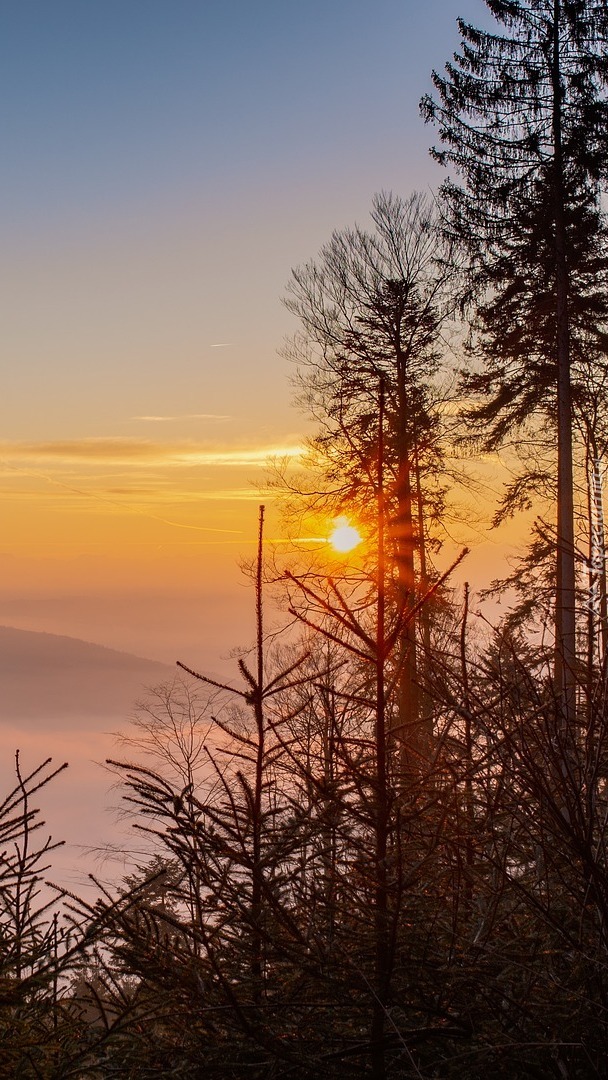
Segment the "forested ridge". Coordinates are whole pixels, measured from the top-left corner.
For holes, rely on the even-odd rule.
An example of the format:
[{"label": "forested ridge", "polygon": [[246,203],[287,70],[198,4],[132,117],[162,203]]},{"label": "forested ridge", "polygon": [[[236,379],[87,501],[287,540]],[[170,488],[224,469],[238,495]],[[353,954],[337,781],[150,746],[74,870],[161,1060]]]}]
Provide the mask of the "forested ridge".
[{"label": "forested ridge", "polygon": [[[278,562],[265,543],[265,509],[260,506],[251,587],[252,648],[235,661],[235,679],[223,684],[183,656],[175,682],[150,691],[123,743],[124,755],[111,762],[140,852],[120,887],[97,884],[95,902],[51,888],[53,852],[41,815],[45,786],[63,782],[51,761],[28,773],[16,755],[15,787],[0,804],[0,1075],[24,1080],[198,1078],[577,1078],[608,1077],[608,747],[606,717],[608,621],[602,491],[608,440],[608,9],[592,0],[486,0],[494,29],[459,22],[460,46],[421,104],[445,178],[436,196],[380,194],[373,201],[370,226],[337,230],[314,259],[293,271],[284,299],[297,327],[284,352],[294,366],[298,403],[316,425],[302,469],[274,477],[292,524],[302,514],[355,521],[364,541],[351,557],[329,559],[322,549]],[[533,508],[534,525],[509,575],[493,584],[508,612],[492,626],[471,617],[473,582],[458,589],[468,553],[445,554],[446,521],[456,512],[454,490],[473,481],[462,463],[506,447],[516,465],[495,513],[495,525]],[[266,623],[270,596],[284,612],[284,629]]]}]

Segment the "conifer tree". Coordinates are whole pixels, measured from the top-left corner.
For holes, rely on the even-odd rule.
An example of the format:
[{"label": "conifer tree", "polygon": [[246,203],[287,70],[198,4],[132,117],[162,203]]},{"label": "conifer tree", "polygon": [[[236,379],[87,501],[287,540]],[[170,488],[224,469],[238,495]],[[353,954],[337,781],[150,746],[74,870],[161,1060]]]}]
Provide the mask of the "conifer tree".
[{"label": "conifer tree", "polygon": [[593,275],[606,266],[605,256],[599,260],[596,240],[584,247],[600,225],[600,194],[607,177],[608,105],[605,94],[608,77],[608,8],[589,0],[485,0],[498,25],[494,30],[480,30],[460,19],[461,49],[446,66],[445,75],[432,74],[438,97],[422,99],[422,114],[437,124],[442,146],[432,152],[440,163],[452,167],[463,186],[451,177],[442,185],[447,228],[469,257],[469,295],[478,301],[485,367],[476,386],[485,399],[477,418],[489,425],[494,443],[529,419],[540,403],[554,416],[557,446],[555,681],[565,720],[574,716],[575,660],[575,545],[573,479],[573,411],[577,388],[572,366],[586,337],[597,352],[605,343],[606,300]]}]

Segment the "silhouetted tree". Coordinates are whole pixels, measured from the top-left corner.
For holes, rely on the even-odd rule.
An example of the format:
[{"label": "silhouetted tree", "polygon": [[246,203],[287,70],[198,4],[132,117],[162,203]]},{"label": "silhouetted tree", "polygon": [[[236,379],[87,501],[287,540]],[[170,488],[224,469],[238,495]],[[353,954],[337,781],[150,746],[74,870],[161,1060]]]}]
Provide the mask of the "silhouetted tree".
[{"label": "silhouetted tree", "polygon": [[[444,508],[446,466],[442,436],[441,392],[435,381],[441,354],[440,332],[450,313],[448,271],[438,273],[438,238],[433,203],[419,194],[403,200],[391,195],[378,195],[372,207],[373,233],[357,227],[334,233],[317,260],[293,271],[285,304],[300,321],[300,330],[285,351],[298,365],[302,404],[320,426],[310,445],[318,477],[310,504],[339,513],[356,513],[365,522],[374,503],[379,384],[384,386],[386,428],[384,454],[388,582],[398,604],[413,609],[433,578],[429,551],[438,543],[433,528]],[[400,705],[395,723],[405,760],[411,763],[428,750],[428,720],[420,706],[417,637],[429,648],[427,611],[404,624],[401,651]]]},{"label": "silhouetted tree", "polygon": [[449,178],[442,187],[448,233],[461,245],[470,260],[470,293],[482,299],[478,311],[485,370],[468,384],[487,398],[475,418],[490,425],[489,443],[494,443],[523,423],[539,405],[556,412],[557,460],[556,681],[566,715],[573,716],[576,663],[575,620],[575,548],[572,431],[576,379],[571,378],[573,364],[585,347],[604,348],[607,307],[604,290],[596,286],[595,273],[608,265],[598,238],[600,188],[606,177],[608,138],[608,105],[605,94],[608,75],[608,13],[604,6],[585,0],[486,0],[499,28],[483,31],[459,19],[462,46],[442,75],[432,74],[438,97],[422,99],[423,115],[437,124],[442,146],[433,152],[439,162],[453,167],[465,186]]}]

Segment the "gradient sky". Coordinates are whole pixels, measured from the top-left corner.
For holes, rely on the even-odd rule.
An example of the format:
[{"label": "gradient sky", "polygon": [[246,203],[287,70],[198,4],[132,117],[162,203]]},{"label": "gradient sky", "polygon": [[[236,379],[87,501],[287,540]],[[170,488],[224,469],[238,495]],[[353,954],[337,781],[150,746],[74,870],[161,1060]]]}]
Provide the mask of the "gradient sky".
[{"label": "gradient sky", "polygon": [[[295,453],[307,424],[292,406],[288,364],[276,352],[296,326],[280,302],[292,267],[314,257],[335,228],[366,223],[373,194],[386,189],[402,195],[438,187],[442,174],[427,153],[435,134],[419,120],[418,101],[458,44],[457,14],[477,23],[488,20],[482,0],[235,0],[0,0],[0,324],[3,349],[0,442],[0,624],[81,638],[173,664],[176,659],[222,677],[235,669],[229,651],[253,638],[252,596],[237,565],[252,555],[268,453]],[[120,717],[101,716],[93,693],[76,731],[48,709],[49,696],[30,656],[23,655],[23,679],[36,679],[42,702],[39,722],[26,722],[4,710],[0,780],[8,784],[16,744],[30,767],[49,754],[72,765],[44,801],[52,833],[71,842],[55,862],[67,881],[74,881],[75,843],[93,844],[111,834],[107,775],[90,763],[117,752],[107,732],[127,725],[128,707]],[[480,546],[464,573],[474,581],[495,576],[505,539],[480,531]],[[277,513],[266,493],[269,537],[280,538]]]},{"label": "gradient sky", "polygon": [[418,117],[418,101],[458,43],[456,16],[485,20],[482,0],[260,0],[6,0],[0,6],[0,209],[3,369],[0,481],[4,506],[0,566],[0,623],[80,636],[169,661],[192,640],[222,648],[240,641],[229,621],[240,609],[237,560],[250,552],[268,453],[295,453],[307,423],[290,405],[289,367],[276,351],[295,325],[279,301],[292,267],[314,256],[334,229],[366,221],[373,193],[389,189],[402,194],[438,186],[442,172],[427,155],[434,136]]}]

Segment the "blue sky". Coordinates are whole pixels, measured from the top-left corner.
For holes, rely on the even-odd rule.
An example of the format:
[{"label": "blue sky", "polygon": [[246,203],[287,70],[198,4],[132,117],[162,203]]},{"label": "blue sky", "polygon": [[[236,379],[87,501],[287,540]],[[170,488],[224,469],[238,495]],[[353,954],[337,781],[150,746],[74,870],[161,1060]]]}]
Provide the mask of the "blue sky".
[{"label": "blue sky", "polygon": [[[334,228],[365,220],[374,192],[436,186],[441,175],[426,153],[433,134],[418,119],[418,100],[429,85],[430,68],[442,65],[457,42],[456,13],[477,16],[484,10],[480,0],[427,0],[316,0],[306,5],[268,0],[254,5],[243,0],[139,0],[21,0],[0,5],[0,220],[4,340],[11,375],[5,390],[4,436],[57,438],[58,433],[125,434],[129,415],[157,413],[165,401],[169,412],[228,412],[228,397],[249,437],[278,423],[290,430],[286,370],[275,353],[284,334],[294,328],[279,302],[291,267],[313,256]],[[234,345],[220,372],[210,344]],[[191,398],[208,398],[208,408],[183,408]],[[30,400],[33,380],[45,405],[41,410]]]},{"label": "blue sky", "polygon": [[[253,4],[240,0],[163,0],[55,1],[3,3],[0,13],[0,87],[2,94],[3,228],[71,226],[92,214],[100,218],[116,212],[153,212],[177,197],[194,198],[290,184],[345,185],[348,189],[422,180],[430,172],[421,159],[427,141],[417,117],[417,100],[427,86],[430,66],[441,65],[456,42],[454,17],[464,7],[449,0],[431,0],[423,5],[406,0],[313,0],[307,4],[274,0]],[[483,5],[467,1],[473,12]]]}]

